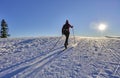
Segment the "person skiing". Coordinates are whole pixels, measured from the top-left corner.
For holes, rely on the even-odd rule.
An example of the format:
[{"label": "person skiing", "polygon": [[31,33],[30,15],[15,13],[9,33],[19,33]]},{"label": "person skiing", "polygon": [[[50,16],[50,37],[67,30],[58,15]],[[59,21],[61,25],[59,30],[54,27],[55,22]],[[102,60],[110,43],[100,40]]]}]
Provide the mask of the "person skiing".
[{"label": "person skiing", "polygon": [[66,39],[64,44],[65,48],[66,49],[67,49],[68,41],[68,40],[70,33],[70,28],[72,28],[74,27],[70,25],[67,19],[66,22],[63,26],[62,29],[62,35],[65,35]]}]

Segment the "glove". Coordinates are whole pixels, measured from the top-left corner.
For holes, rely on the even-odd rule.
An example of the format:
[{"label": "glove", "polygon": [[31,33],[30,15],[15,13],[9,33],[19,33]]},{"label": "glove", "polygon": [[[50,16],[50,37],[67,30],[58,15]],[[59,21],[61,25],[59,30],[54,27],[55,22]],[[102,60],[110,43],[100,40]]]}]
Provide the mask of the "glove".
[{"label": "glove", "polygon": [[73,28],[73,26],[70,27]]}]

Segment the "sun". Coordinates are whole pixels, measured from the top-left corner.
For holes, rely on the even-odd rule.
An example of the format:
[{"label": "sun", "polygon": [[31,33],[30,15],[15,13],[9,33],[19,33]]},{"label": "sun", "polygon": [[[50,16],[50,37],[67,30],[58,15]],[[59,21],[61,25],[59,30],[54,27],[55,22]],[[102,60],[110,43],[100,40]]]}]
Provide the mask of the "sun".
[{"label": "sun", "polygon": [[106,29],[107,25],[105,24],[101,24],[103,23],[99,24],[98,28],[100,31],[104,31]]}]

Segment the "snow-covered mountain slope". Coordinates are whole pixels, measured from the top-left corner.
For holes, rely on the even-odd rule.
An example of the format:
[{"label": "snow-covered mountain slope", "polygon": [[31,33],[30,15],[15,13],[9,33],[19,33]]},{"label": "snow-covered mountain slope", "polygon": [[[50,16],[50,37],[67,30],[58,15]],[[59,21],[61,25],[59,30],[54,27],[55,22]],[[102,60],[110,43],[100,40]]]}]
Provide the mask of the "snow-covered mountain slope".
[{"label": "snow-covered mountain slope", "polygon": [[[69,44],[68,49],[64,50],[64,45],[63,47],[65,37],[59,38],[61,37],[41,37],[39,38],[28,38],[0,39],[0,78],[120,78],[120,39],[99,38],[86,38],[76,37],[76,44],[74,44],[74,39],[72,36],[69,40]],[[57,45],[56,43],[57,41]]]}]

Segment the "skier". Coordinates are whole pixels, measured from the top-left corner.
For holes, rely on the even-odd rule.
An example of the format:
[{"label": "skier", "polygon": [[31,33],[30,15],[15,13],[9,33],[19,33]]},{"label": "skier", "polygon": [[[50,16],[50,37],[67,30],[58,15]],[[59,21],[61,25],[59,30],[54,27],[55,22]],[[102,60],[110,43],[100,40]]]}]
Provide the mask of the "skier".
[{"label": "skier", "polygon": [[70,25],[67,19],[66,22],[63,26],[62,29],[62,35],[65,35],[66,39],[64,44],[65,48],[66,49],[67,49],[68,41],[69,36],[70,32],[69,28],[71,27],[72,28],[74,27]]}]

